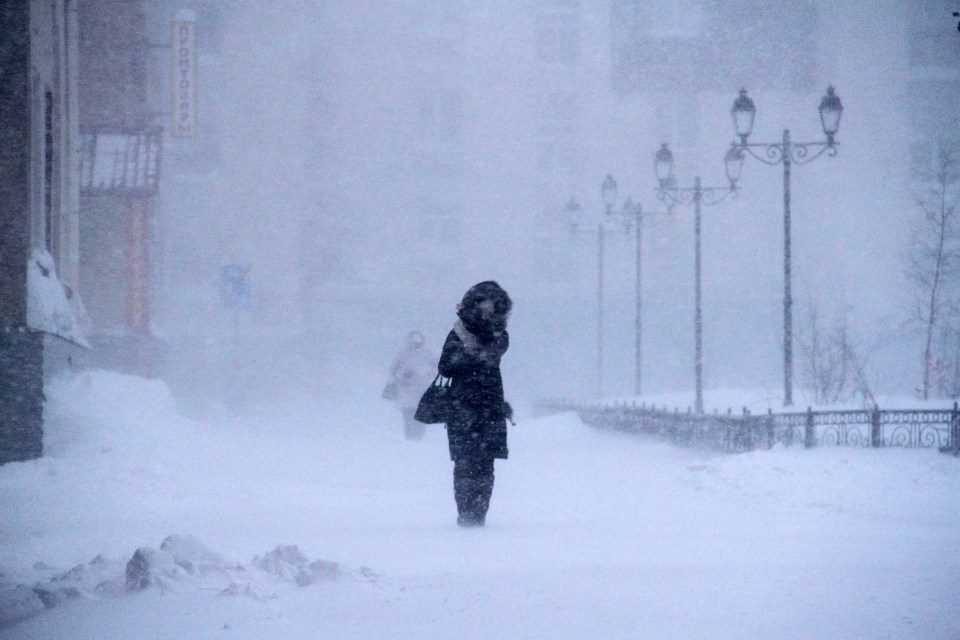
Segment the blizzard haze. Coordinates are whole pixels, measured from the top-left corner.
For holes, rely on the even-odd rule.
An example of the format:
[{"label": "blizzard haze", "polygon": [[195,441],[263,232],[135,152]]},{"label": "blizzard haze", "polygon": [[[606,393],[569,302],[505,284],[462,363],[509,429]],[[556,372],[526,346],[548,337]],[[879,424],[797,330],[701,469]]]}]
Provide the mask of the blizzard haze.
[{"label": "blizzard haze", "polygon": [[[147,377],[93,368],[57,376],[45,386],[43,457],[0,465],[0,640],[100,638],[457,638],[960,639],[960,458],[923,445],[958,443],[946,425],[960,390],[960,261],[945,263],[935,357],[944,359],[934,393],[920,400],[925,337],[916,312],[925,290],[906,268],[917,260],[918,203],[937,145],[960,150],[960,32],[940,0],[482,0],[184,1],[197,13],[197,137],[163,137],[163,162],[151,233],[151,339],[164,344],[162,363]],[[723,158],[735,136],[730,110],[742,86],[758,108],[751,142],[823,142],[818,105],[830,85],[844,102],[836,152],[792,167],[793,409],[910,409],[886,442],[858,423],[855,446],[787,446],[800,422],[778,440],[769,415],[765,441],[737,454],[674,445],[649,433],[620,433],[588,425],[557,400],[649,403],[683,412],[695,403],[695,208],[658,199],[653,154],[669,142],[679,187],[727,187]],[[706,412],[782,412],[784,403],[784,169],[747,156],[735,195],[702,207],[703,380]],[[395,357],[411,329],[424,332],[427,349],[438,356],[466,289],[486,279],[499,281],[514,301],[502,369],[505,395],[517,412],[484,527],[459,527],[444,425],[427,425],[422,440],[406,440],[401,412],[382,395]],[[642,393],[635,390],[636,235],[605,215],[600,186],[608,174],[617,179],[616,214],[628,198],[642,207]],[[804,350],[815,335],[844,352],[845,388],[829,399],[814,388]],[[149,59],[149,103],[165,114],[170,94],[170,65],[159,45]],[[226,265],[250,267],[250,304],[232,309],[218,285]],[[167,43],[177,5],[143,2],[148,42]],[[701,433],[727,419],[674,418]],[[573,229],[564,208],[574,198],[583,218]],[[960,257],[960,231],[955,227],[947,253]],[[914,422],[935,413],[939,422],[925,431]],[[847,417],[833,415],[837,443]]]},{"label": "blizzard haze", "polygon": [[[713,4],[657,2],[631,15],[628,2],[450,2],[242,3],[219,7],[217,47],[200,55],[201,131],[214,131],[216,144],[175,139],[165,179],[163,296],[158,325],[171,342],[172,384],[212,397],[222,393],[213,382],[230,357],[233,320],[216,296],[216,280],[222,263],[250,264],[254,294],[252,310],[240,313],[242,384],[253,394],[305,386],[312,391],[382,372],[409,329],[420,328],[437,351],[464,290],[477,281],[496,278],[517,301],[510,328],[514,346],[504,364],[509,394],[530,399],[546,396],[590,397],[596,394],[597,270],[596,235],[570,234],[561,208],[574,195],[586,211],[581,230],[593,230],[602,213],[599,185],[608,172],[619,181],[619,203],[629,196],[649,213],[644,232],[644,391],[658,393],[691,389],[693,336],[693,208],[667,209],[656,197],[652,155],[661,142],[670,142],[680,183],[726,185],[721,158],[734,136],[729,110],[738,88],[745,85],[759,107],[752,140],[777,142],[787,126],[797,142],[823,139],[816,108],[827,84],[836,86],[845,106],[837,156],[794,167],[792,184],[794,316],[798,334],[813,302],[828,314],[844,307],[857,341],[868,354],[875,393],[912,393],[919,372],[917,333],[909,330],[912,294],[903,274],[910,215],[915,208],[908,183],[912,119],[906,82],[909,3],[810,3],[815,15],[776,4],[757,7],[761,27],[788,21],[788,31],[809,34],[809,48],[779,76],[767,68],[787,53],[771,38],[708,21]],[[761,387],[779,393],[782,370],[782,173],[748,157],[741,176],[739,197],[703,210],[704,359],[706,387]],[[606,395],[632,394],[634,339],[634,241],[611,227],[606,240],[603,368]],[[649,84],[617,89],[616,21],[629,19],[666,38],[745,38],[749,46],[735,68],[710,67],[717,77],[690,77],[682,45],[645,64]],[[207,157],[199,173],[176,168],[182,154]]]}]

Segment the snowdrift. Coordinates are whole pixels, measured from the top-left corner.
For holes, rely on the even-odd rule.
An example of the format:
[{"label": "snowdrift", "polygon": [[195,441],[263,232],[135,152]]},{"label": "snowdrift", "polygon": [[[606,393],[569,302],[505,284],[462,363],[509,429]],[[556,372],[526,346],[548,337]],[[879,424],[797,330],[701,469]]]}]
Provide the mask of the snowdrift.
[{"label": "snowdrift", "polygon": [[0,638],[208,638],[228,630],[233,638],[533,638],[960,637],[954,606],[960,594],[960,562],[955,553],[960,527],[960,460],[929,450],[777,447],[740,455],[720,455],[676,448],[655,439],[589,429],[573,413],[523,420],[510,429],[510,459],[497,463],[497,485],[485,529],[464,531],[456,526],[445,434],[439,426],[415,444],[404,440],[399,413],[375,394],[310,398],[202,422],[181,417],[169,390],[160,382],[95,371],[57,381],[48,391],[45,458],[0,466]]}]

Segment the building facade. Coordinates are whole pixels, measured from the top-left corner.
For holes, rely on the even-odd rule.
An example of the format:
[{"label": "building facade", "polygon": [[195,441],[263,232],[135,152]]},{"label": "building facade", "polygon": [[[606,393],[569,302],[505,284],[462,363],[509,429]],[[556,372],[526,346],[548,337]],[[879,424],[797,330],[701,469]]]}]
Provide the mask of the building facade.
[{"label": "building facade", "polygon": [[78,107],[76,85],[76,67],[78,62],[76,5],[75,1],[27,2],[12,0],[0,4],[0,123],[0,463],[37,457],[42,453],[43,386],[52,373],[70,365],[80,345],[84,344],[79,284],[78,185],[74,166],[78,144]]},{"label": "building facade", "polygon": [[148,58],[152,44],[147,37],[145,3],[122,0],[83,0],[79,5],[80,61],[78,75],[80,126],[80,280],[90,319],[91,360],[96,366],[148,376],[157,374],[162,347],[153,330],[157,272],[160,257],[157,244],[158,220],[156,201],[159,185],[162,138],[160,123],[147,98]]}]

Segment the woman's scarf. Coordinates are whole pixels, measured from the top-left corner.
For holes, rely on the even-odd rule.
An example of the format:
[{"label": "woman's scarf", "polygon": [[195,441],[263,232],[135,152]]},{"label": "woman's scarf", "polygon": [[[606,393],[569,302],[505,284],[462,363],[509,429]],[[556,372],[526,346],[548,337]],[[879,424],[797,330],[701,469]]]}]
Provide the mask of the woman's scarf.
[{"label": "woman's scarf", "polygon": [[474,352],[482,350],[484,347],[476,336],[467,329],[462,320],[458,319],[453,326],[454,331],[467,349]]}]

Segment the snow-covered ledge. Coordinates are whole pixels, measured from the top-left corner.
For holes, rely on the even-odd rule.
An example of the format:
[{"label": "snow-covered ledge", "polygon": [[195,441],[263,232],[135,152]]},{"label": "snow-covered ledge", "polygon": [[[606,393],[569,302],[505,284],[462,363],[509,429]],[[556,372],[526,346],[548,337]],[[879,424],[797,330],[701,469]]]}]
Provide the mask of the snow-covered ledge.
[{"label": "snow-covered ledge", "polygon": [[86,311],[78,294],[62,284],[57,275],[53,258],[45,249],[34,249],[28,264],[27,277],[27,326],[31,329],[48,333],[85,347],[90,347],[86,337],[89,321]]}]

